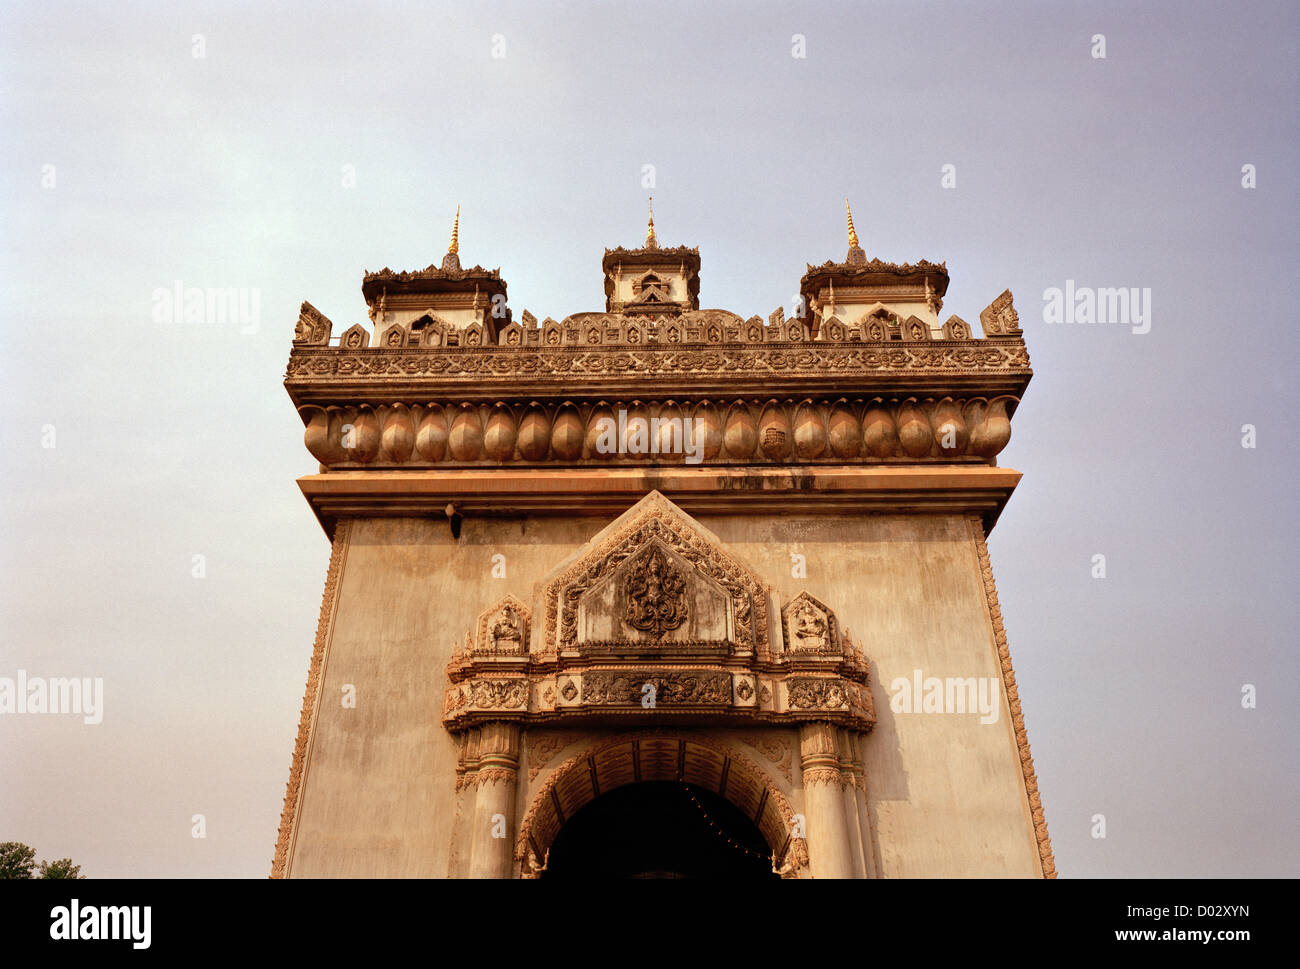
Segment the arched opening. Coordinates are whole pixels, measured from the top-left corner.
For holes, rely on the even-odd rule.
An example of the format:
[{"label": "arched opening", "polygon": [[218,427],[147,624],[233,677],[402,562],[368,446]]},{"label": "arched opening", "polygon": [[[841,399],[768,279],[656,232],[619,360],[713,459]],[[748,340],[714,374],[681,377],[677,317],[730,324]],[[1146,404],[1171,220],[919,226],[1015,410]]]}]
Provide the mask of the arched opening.
[{"label": "arched opening", "polygon": [[771,868],[771,849],[754,821],[725,799],[704,788],[683,782],[649,781],[624,785],[593,799],[564,824],[551,846],[544,878],[778,878]]},{"label": "arched opening", "polygon": [[[800,877],[808,864],[807,844],[792,808],[781,792],[738,747],[693,733],[652,729],[597,740],[565,761],[533,792],[516,841],[515,861],[522,877],[591,875],[616,869],[626,877],[745,877],[771,874],[774,863],[782,877]],[[693,864],[664,840],[675,837],[710,859]],[[562,835],[569,844],[558,854],[552,852]]]}]

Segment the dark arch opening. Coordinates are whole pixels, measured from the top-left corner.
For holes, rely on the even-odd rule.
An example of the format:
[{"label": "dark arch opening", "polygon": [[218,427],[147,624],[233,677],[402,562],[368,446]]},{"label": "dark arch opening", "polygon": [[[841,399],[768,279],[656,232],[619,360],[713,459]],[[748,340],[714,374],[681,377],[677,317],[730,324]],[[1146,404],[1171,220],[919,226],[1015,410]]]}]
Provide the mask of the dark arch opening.
[{"label": "dark arch opening", "polygon": [[624,785],[594,798],[565,823],[554,840],[542,878],[778,878],[771,870],[771,849],[756,825],[730,802],[707,789],[685,783],[652,781]]}]

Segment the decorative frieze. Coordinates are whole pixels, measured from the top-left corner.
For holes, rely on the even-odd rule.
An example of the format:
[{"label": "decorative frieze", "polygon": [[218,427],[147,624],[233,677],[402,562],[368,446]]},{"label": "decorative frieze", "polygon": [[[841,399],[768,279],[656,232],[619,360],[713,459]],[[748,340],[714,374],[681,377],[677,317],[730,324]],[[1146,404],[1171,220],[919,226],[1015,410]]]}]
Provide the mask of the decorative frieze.
[{"label": "decorative frieze", "polygon": [[635,705],[654,709],[660,705],[674,706],[700,706],[729,705],[733,702],[731,674],[724,671],[663,671],[638,668],[634,671],[599,671],[585,673],[582,678],[582,702],[594,705]]}]

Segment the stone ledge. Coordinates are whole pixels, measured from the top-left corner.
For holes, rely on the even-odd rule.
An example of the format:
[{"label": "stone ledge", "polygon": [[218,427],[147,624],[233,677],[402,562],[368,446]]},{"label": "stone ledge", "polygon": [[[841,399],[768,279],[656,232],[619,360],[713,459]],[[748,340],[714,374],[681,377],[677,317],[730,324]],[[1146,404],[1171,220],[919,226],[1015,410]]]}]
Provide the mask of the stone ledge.
[{"label": "stone ledge", "polygon": [[568,469],[405,471],[344,471],[302,476],[297,482],[328,535],[339,519],[353,517],[445,517],[446,505],[453,504],[461,517],[502,517],[546,515],[605,516],[624,512],[650,491],[658,490],[690,514],[713,513],[767,515],[797,512],[801,514],[908,513],[979,514],[990,531],[1022,475],[1009,468],[961,465],[919,467],[705,468]]}]

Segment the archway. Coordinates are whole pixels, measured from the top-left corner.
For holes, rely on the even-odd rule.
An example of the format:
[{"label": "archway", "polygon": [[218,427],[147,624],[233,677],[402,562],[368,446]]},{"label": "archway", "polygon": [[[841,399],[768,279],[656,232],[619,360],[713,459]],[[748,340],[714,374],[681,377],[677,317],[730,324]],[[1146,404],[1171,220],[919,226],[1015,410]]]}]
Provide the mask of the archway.
[{"label": "archway", "polygon": [[678,782],[651,781],[621,786],[590,801],[569,820],[552,842],[544,878],[777,878],[771,867],[771,850],[754,822],[731,803],[705,788]]},{"label": "archway", "polygon": [[[808,863],[807,844],[788,801],[769,776],[733,744],[696,733],[650,729],[596,741],[561,764],[530,797],[530,805],[521,823],[515,858],[523,877],[549,872],[551,852],[568,826],[579,818],[584,809],[612,793],[627,789],[623,794],[596,807],[565,837],[574,843],[555,857],[583,858],[583,847],[619,815],[625,824],[647,814],[648,807],[656,805],[672,813],[672,819],[651,828],[676,830],[680,837],[696,839],[706,832],[736,853],[752,852],[763,856],[768,874],[775,865],[784,877],[798,877]],[[619,864],[629,876],[657,871],[689,876],[720,877],[752,872],[749,868],[720,860],[711,871],[699,871],[674,860],[668,867],[654,868],[655,852],[627,850]],[[665,850],[659,857],[673,859],[677,854]],[[645,837],[661,837],[646,830]]]}]

